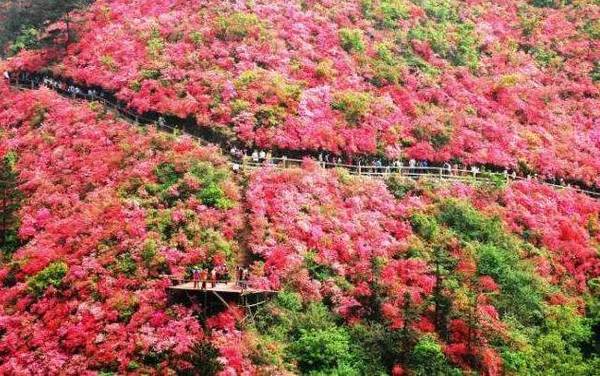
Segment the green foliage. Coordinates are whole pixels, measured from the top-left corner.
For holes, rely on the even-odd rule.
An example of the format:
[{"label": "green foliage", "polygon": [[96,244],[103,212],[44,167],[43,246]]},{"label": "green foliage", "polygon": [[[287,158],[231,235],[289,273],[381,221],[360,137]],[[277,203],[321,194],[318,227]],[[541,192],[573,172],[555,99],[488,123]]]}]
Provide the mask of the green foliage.
[{"label": "green foliage", "polygon": [[362,11],[366,18],[374,20],[377,27],[382,28],[388,28],[392,29],[397,26],[398,21],[402,19],[408,19],[410,14],[408,4],[403,0],[362,0],[361,3]]},{"label": "green foliage", "polygon": [[165,45],[165,41],[161,36],[159,31],[157,28],[153,28],[151,32],[151,36],[146,43],[148,53],[151,58],[156,59],[162,55]]},{"label": "green foliage", "polygon": [[130,361],[127,367],[127,370],[130,371],[134,371],[140,368],[140,364],[135,361],[131,360],[133,361]]},{"label": "green foliage", "polygon": [[405,178],[398,174],[393,174],[388,177],[385,182],[389,191],[393,194],[395,198],[400,199],[404,197],[408,193],[414,190],[415,184],[413,180]]},{"label": "green foliage", "polygon": [[343,28],[339,30],[339,36],[341,45],[343,49],[350,53],[361,53],[365,51],[365,46],[363,38],[363,34],[362,30],[358,29]]},{"label": "green foliage", "polygon": [[[323,303],[313,303],[303,306],[299,294],[290,292],[280,292],[277,297],[268,307],[267,311],[257,316],[256,325],[263,342],[280,342],[284,350],[281,356],[285,358],[278,362],[273,359],[256,359],[260,363],[274,364],[272,363],[296,364],[299,373],[313,375],[363,375],[367,374],[380,375],[382,369],[381,365],[373,361],[373,354],[369,354],[363,345],[354,341],[361,337],[356,333],[351,334],[345,326],[338,324],[336,318]],[[375,374],[366,370],[378,370]]]},{"label": "green foliage", "polygon": [[562,6],[566,3],[570,1],[568,0],[532,0],[531,3],[533,6],[541,8],[558,8]]},{"label": "green foliage", "polygon": [[189,34],[190,41],[191,40],[194,45],[199,46],[203,44],[203,40],[204,40],[202,33],[198,31],[194,31]]},{"label": "green foliage", "polygon": [[[479,42],[474,29],[474,25],[470,23],[462,23],[454,24],[446,22],[436,23],[431,21],[428,21],[416,26],[409,31],[408,36],[409,40],[427,41],[435,53],[441,57],[449,60],[453,65],[460,66],[466,66],[474,70],[478,67],[480,54],[479,49]],[[450,43],[454,39],[456,44]]]},{"label": "green foliage", "polygon": [[595,82],[600,82],[600,60],[596,61],[592,70],[590,73],[590,78]]},{"label": "green foliage", "polygon": [[583,28],[584,32],[586,32],[590,38],[596,40],[600,40],[600,18],[596,18],[598,19],[588,21],[584,26]]},{"label": "green foliage", "polygon": [[282,124],[284,122],[286,115],[286,111],[285,107],[278,105],[262,105],[254,114],[255,118],[255,122],[258,127],[269,128],[275,127]]},{"label": "green foliage", "polygon": [[197,197],[201,200],[204,205],[211,207],[215,207],[222,210],[229,209],[233,207],[233,202],[226,197],[224,192],[218,185],[214,183],[210,183],[210,184],[202,188]]},{"label": "green foliage", "polygon": [[451,0],[422,0],[417,2],[422,6],[428,16],[437,20],[438,21],[453,21],[455,22],[459,20],[458,5],[455,1]]},{"label": "green foliage", "polygon": [[485,244],[477,248],[477,267],[479,274],[492,276],[501,288],[501,293],[493,298],[495,305],[503,315],[509,315],[518,319],[520,323],[533,325],[537,325],[543,320],[542,297],[540,282],[534,278],[533,271],[520,261],[518,256],[513,249],[500,248],[492,244]]},{"label": "green foliage", "polygon": [[335,369],[340,365],[346,363],[349,357],[350,345],[350,338],[347,332],[343,329],[339,327],[330,327],[325,329],[300,329],[300,335],[290,346],[290,354],[294,359],[298,361],[298,368],[305,374],[319,372]]},{"label": "green foliage", "polygon": [[16,161],[16,155],[12,153],[7,153],[0,161],[0,252],[3,257],[8,258],[20,245],[20,241],[18,237],[19,220],[18,213],[23,196],[18,187],[19,184],[18,175],[15,169]]},{"label": "green foliage", "polygon": [[402,62],[395,56],[391,46],[386,43],[378,43],[375,48],[377,53],[372,62],[373,76],[370,82],[379,87],[388,84],[398,84],[401,79],[401,72]]},{"label": "green foliage", "polygon": [[431,241],[437,235],[439,231],[439,227],[435,218],[421,213],[416,213],[411,216],[411,223],[414,230],[421,236],[426,240]]},{"label": "green foliage", "polygon": [[438,216],[438,220],[452,229],[460,237],[468,241],[491,242],[496,242],[501,241],[504,237],[504,233],[499,218],[487,218],[479,213],[472,207],[468,203],[456,200],[446,200],[440,206],[440,212]]},{"label": "green foliage", "polygon": [[432,376],[461,375],[460,370],[451,366],[443,353],[441,345],[434,340],[431,336],[423,336],[415,345],[410,357],[411,370],[415,376]]},{"label": "green foliage", "polygon": [[373,99],[369,93],[363,92],[359,92],[347,90],[335,94],[331,107],[336,110],[341,111],[344,115],[347,121],[351,124],[357,124],[368,112]]},{"label": "green foliage", "polygon": [[277,294],[276,299],[277,305],[291,311],[296,312],[300,311],[302,308],[302,297],[298,293],[287,291],[282,291]]},{"label": "green foliage", "polygon": [[152,69],[142,69],[140,72],[141,77],[145,79],[153,79],[155,80],[160,78],[161,77],[161,73],[160,70]]},{"label": "green foliage", "polygon": [[[100,59],[100,63],[107,69],[112,72],[116,72],[118,71],[118,67],[114,59],[111,55],[105,55],[102,55]],[[136,89],[136,87],[132,87],[133,91],[134,90],[139,91],[140,88],[138,86],[137,90]],[[137,85],[140,85],[139,81],[138,83],[137,81]]]},{"label": "green foliage", "polygon": [[554,51],[550,49],[538,48],[533,49],[533,55],[536,62],[539,66],[544,68],[551,67],[556,67],[560,66],[562,62],[562,58]]},{"label": "green foliage", "polygon": [[251,13],[237,12],[227,16],[222,16],[217,19],[216,26],[216,34],[218,38],[225,40],[241,40],[249,35],[254,29],[261,31],[263,30],[263,26],[257,15]]},{"label": "green foliage", "polygon": [[475,32],[475,26],[470,23],[462,23],[457,28],[457,33],[458,41],[455,55],[453,57],[452,61],[454,65],[461,66],[465,66],[475,71],[479,65],[480,52],[479,51],[479,41]]},{"label": "green foliage", "polygon": [[39,31],[33,27],[23,27],[20,34],[16,37],[13,43],[9,47],[9,55],[15,55],[22,50],[28,50],[35,49],[39,47]]},{"label": "green foliage", "polygon": [[27,284],[30,292],[38,297],[43,295],[44,291],[50,286],[58,288],[62,285],[62,280],[68,271],[68,267],[66,263],[61,261],[57,261],[50,264],[45,268],[27,280]]},{"label": "green foliage", "polygon": [[177,171],[175,167],[172,163],[166,163],[162,163],[154,169],[154,173],[156,176],[160,185],[160,189],[164,191],[173,185],[178,182],[178,180],[182,177],[182,173]]},{"label": "green foliage", "polygon": [[595,375],[598,369],[599,360],[597,354],[586,357],[582,354],[581,349],[582,344],[591,340],[593,334],[591,328],[589,320],[582,317],[577,313],[575,308],[566,306],[554,306],[548,309],[547,316],[542,329],[529,335],[534,338],[530,347],[519,353],[503,353],[503,358],[509,361],[509,370],[514,370],[520,374],[540,374],[556,376],[563,375]]},{"label": "green foliage", "polygon": [[314,251],[310,251],[305,254],[304,259],[304,263],[306,268],[309,272],[311,278],[321,281],[324,281],[333,277],[335,273],[332,269],[327,266],[320,264],[316,262],[316,254]]},{"label": "green foliage", "polygon": [[120,273],[124,274],[130,277],[135,275],[135,273],[137,270],[137,265],[131,254],[127,252],[118,256],[115,265],[115,270]]}]

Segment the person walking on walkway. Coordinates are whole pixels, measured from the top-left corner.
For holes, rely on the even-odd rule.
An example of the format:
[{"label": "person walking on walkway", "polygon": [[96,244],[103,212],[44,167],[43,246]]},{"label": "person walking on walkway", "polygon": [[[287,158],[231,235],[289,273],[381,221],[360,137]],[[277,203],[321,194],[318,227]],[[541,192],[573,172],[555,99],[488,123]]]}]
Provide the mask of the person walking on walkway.
[{"label": "person walking on walkway", "polygon": [[445,171],[447,175],[452,175],[452,165],[451,167],[450,163],[446,162],[443,166]]},{"label": "person walking on walkway", "polygon": [[206,290],[207,286],[208,273],[206,269],[202,269],[200,273],[200,280],[202,284],[201,287],[202,290]]},{"label": "person walking on walkway", "polygon": [[198,286],[200,278],[200,274],[198,269],[194,268],[192,272],[193,282],[193,288],[197,290]]},{"label": "person walking on walkway", "polygon": [[161,116],[159,116],[158,120],[158,124],[159,128],[165,128],[166,124],[164,118]]}]

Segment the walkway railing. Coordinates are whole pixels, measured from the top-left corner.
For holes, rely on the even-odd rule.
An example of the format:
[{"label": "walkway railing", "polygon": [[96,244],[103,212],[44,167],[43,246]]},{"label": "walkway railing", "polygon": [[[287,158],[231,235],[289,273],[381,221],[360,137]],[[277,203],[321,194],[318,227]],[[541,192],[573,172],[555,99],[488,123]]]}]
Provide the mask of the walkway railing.
[{"label": "walkway railing", "polygon": [[[324,168],[343,168],[353,175],[384,179],[396,174],[408,178],[418,179],[422,177],[433,178],[448,181],[493,183],[524,180],[528,180],[531,178],[496,172],[478,171],[432,166],[392,166],[368,165],[337,163],[322,161],[317,161]],[[105,107],[110,108],[124,119],[138,126],[152,124],[159,130],[183,134],[190,137],[203,145],[215,145],[188,130],[143,116],[100,95],[91,95],[85,92],[69,92],[53,86],[45,86],[66,97],[95,101],[102,103]],[[234,169],[240,169],[246,171],[270,166],[274,168],[281,169],[299,167],[303,164],[303,159],[280,157],[271,158],[260,161],[254,160],[249,156],[237,157],[231,156],[233,160],[230,164]],[[580,193],[596,198],[600,197],[600,192],[567,185],[554,184],[546,181],[535,179],[540,183],[556,189],[572,189]],[[24,82],[11,82],[11,85],[23,90],[35,89],[37,85],[33,82]],[[40,82],[38,86],[44,84]]]}]

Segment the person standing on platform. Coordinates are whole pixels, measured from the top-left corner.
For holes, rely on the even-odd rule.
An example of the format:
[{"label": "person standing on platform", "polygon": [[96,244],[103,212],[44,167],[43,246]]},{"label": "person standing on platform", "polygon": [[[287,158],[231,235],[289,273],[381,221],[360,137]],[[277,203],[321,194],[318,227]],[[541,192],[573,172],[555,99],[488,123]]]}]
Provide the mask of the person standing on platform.
[{"label": "person standing on platform", "polygon": [[202,290],[206,290],[207,286],[208,273],[206,269],[202,269],[200,273],[200,280],[202,283],[201,288]]},{"label": "person standing on platform", "polygon": [[198,270],[199,269],[194,268],[192,272],[193,280],[193,288],[196,289],[198,288],[198,284],[200,279],[200,274]]},{"label": "person standing on platform", "polygon": [[210,273],[211,282],[212,288],[215,288],[217,283],[217,272],[216,268],[213,268]]}]

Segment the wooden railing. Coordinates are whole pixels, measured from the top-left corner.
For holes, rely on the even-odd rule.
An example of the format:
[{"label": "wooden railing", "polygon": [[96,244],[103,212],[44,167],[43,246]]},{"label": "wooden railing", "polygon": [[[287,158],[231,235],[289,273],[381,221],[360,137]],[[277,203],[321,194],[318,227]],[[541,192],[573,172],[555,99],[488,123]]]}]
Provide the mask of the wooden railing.
[{"label": "wooden railing", "polygon": [[[418,179],[422,177],[436,178],[441,180],[463,182],[470,182],[475,181],[489,183],[525,180],[529,178],[496,172],[467,170],[433,166],[385,166],[335,163],[323,161],[317,161],[324,168],[339,168],[347,170],[350,174],[355,175],[383,179],[395,174],[410,178]],[[106,107],[111,109],[129,122],[139,126],[147,124],[153,124],[157,129],[175,134],[184,134],[203,145],[215,145],[201,137],[183,129],[166,123],[145,117],[129,109],[99,95],[90,95],[84,92],[73,93],[53,87],[48,87],[64,96],[100,102]],[[269,166],[273,168],[282,169],[298,167],[302,166],[303,160],[283,157],[277,157],[261,161],[254,160],[249,156],[238,158],[231,156],[230,166],[246,171]],[[567,185],[560,185],[541,180],[535,180],[540,183],[558,189],[572,189],[580,193],[596,198],[600,197],[600,192]],[[11,82],[11,85],[23,90],[28,89],[35,89],[34,83]]]}]

